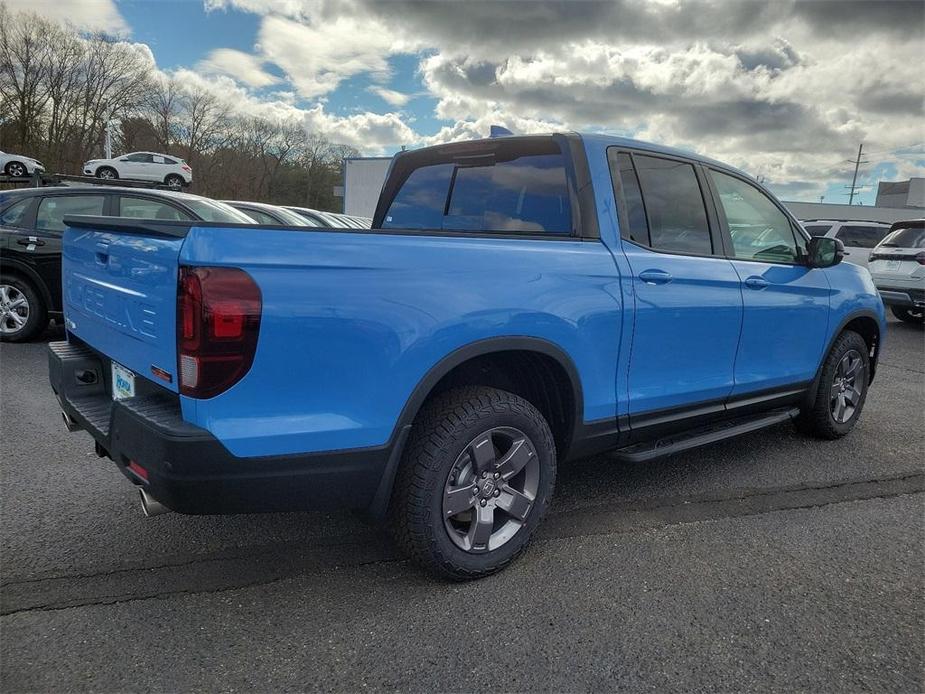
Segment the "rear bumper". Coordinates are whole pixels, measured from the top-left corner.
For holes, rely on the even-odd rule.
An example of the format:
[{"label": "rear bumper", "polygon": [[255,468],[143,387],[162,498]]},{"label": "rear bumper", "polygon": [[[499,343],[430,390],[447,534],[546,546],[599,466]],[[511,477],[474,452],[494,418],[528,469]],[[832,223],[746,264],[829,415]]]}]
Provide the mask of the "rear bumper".
[{"label": "rear bumper", "polygon": [[920,308],[925,307],[925,288],[897,287],[880,286],[878,290],[884,304],[890,305]]},{"label": "rear bumper", "polygon": [[216,514],[284,511],[325,510],[348,508],[366,510],[377,517],[384,514],[401,444],[378,447],[299,455],[252,458],[234,457],[210,432],[183,421],[177,396],[167,391],[142,394],[127,400],[113,401],[109,395],[110,361],[83,345],[53,341],[48,351],[50,381],[62,409],[76,427],[86,430],[98,444],[98,452],[108,456],[134,485],[142,486],[152,497],[174,511],[190,514]]}]

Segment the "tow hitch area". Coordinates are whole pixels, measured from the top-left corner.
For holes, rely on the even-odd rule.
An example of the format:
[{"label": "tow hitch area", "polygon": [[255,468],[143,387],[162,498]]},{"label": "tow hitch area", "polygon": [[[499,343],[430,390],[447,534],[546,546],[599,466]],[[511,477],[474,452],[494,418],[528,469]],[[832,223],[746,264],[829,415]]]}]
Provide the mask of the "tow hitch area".
[{"label": "tow hitch area", "polygon": [[61,414],[67,431],[72,432],[77,431],[81,429],[79,423],[62,410]]}]

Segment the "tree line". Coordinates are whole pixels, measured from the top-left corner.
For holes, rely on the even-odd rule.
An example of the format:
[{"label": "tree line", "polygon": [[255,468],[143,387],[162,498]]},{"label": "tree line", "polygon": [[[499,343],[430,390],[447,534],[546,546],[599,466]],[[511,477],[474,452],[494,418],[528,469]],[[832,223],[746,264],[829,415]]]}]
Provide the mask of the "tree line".
[{"label": "tree line", "polygon": [[156,71],[150,57],[139,47],[101,33],[83,34],[29,12],[14,12],[0,1],[0,149],[40,159],[48,172],[79,174],[84,161],[103,157],[107,123],[112,122],[112,155],[141,150],[162,152],[185,159],[194,170],[193,192],[220,199],[245,199],[340,211],[342,201],[333,195],[333,187],[341,183],[343,158],[358,155],[353,148],[332,143],[318,133],[310,133],[298,122],[241,114],[212,91]]}]

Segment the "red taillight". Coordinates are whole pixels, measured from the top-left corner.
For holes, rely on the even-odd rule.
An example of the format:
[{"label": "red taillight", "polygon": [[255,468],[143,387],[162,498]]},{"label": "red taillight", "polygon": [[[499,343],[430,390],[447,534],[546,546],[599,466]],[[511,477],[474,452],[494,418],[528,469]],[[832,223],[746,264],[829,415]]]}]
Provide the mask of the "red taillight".
[{"label": "red taillight", "polygon": [[925,265],[925,251],[923,251],[916,254],[915,259],[919,265]]},{"label": "red taillight", "polygon": [[257,343],[262,305],[260,290],[249,274],[237,268],[197,267],[182,266],[180,270],[178,287],[177,330],[179,387],[182,394],[198,398],[213,397],[228,389],[244,376],[252,364]]},{"label": "red taillight", "polygon": [[185,164],[181,167],[184,171],[191,172],[191,168],[188,165]]}]

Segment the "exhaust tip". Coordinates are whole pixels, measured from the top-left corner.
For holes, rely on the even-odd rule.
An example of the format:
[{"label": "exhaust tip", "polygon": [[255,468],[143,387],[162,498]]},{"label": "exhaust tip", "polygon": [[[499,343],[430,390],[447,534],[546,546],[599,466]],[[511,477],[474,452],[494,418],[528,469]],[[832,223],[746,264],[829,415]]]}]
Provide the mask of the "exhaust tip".
[{"label": "exhaust tip", "polygon": [[72,432],[79,430],[81,428],[77,421],[72,418],[72,417],[62,410],[61,414],[67,431]]},{"label": "exhaust tip", "polygon": [[143,513],[145,517],[152,517],[171,512],[168,508],[156,500],[143,489],[139,489],[139,491]]}]

